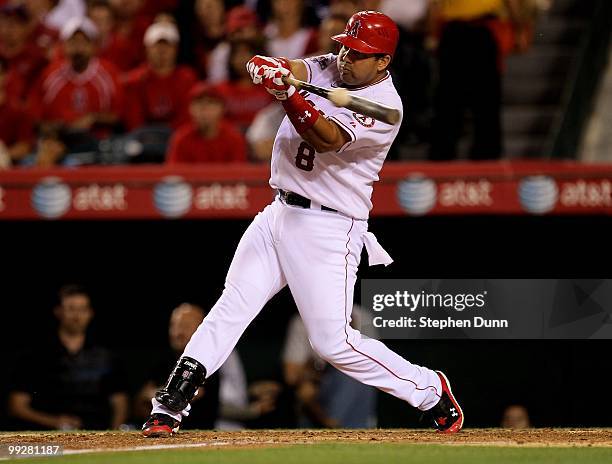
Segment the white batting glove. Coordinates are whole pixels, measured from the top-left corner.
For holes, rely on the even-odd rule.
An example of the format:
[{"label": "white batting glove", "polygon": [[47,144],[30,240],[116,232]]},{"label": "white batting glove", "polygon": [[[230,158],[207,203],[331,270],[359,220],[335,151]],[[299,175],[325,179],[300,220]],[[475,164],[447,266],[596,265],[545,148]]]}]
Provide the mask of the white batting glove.
[{"label": "white batting glove", "polygon": [[264,72],[262,83],[266,90],[278,100],[286,100],[294,94],[297,89],[293,86],[285,83],[282,78],[288,76],[293,77],[289,69],[282,67],[281,68],[269,69]]},{"label": "white batting glove", "polygon": [[265,72],[270,69],[274,69],[284,67],[284,65],[282,61],[276,58],[256,55],[247,63],[246,67],[254,84],[261,84]]}]

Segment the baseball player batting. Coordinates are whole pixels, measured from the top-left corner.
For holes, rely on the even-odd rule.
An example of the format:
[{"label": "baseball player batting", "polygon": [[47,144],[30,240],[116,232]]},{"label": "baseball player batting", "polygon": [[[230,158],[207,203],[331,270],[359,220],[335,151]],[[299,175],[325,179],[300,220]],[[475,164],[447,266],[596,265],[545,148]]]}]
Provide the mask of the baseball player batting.
[{"label": "baseball player batting", "polygon": [[287,114],[278,131],[273,148],[270,185],[279,192],[274,201],[257,215],[242,237],[228,272],[223,293],[192,337],[164,387],[155,394],[151,416],[142,429],[146,437],[170,436],[178,431],[183,416],[188,415],[191,401],[207,378],[222,365],[249,324],[272,296],[288,284],[307,330],[312,346],[321,357],[349,376],[396,396],[425,413],[438,431],[452,433],[462,429],[464,417],[445,374],[412,364],[377,340],[365,338],[350,325],[354,288],[362,248],[366,246],[370,265],[392,263],[391,259],[367,228],[373,185],[400,126],[387,124],[333,104],[325,98],[297,90],[284,82],[290,77],[323,87],[344,87],[352,94],[401,110],[401,101],[387,69],[395,52],[399,33],[394,21],[379,12],[363,11],[351,16],[343,33],[332,38],[343,46],[338,55],[331,54],[300,60],[255,56],[246,64],[254,83],[263,86],[281,102]]}]

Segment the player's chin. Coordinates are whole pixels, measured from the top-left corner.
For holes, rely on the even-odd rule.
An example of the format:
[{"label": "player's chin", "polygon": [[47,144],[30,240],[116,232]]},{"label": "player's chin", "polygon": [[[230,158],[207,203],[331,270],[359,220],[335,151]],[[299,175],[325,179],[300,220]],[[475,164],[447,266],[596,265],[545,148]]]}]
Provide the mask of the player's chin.
[{"label": "player's chin", "polygon": [[350,73],[351,72],[346,70],[341,72],[340,73],[340,77],[343,83],[347,84],[348,85],[356,85],[356,80],[354,76]]}]

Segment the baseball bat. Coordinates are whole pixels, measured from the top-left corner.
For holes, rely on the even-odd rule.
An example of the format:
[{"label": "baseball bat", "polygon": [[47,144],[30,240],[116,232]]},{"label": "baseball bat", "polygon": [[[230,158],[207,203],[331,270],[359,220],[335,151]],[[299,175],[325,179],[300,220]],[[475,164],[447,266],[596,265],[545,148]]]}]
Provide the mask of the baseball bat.
[{"label": "baseball bat", "polygon": [[350,94],[348,90],[343,88],[329,89],[310,84],[294,78],[290,76],[286,76],[282,78],[286,84],[293,85],[299,90],[305,90],[329,100],[337,106],[346,108],[361,114],[392,125],[397,124],[400,120],[400,111],[393,108],[365,98]]}]

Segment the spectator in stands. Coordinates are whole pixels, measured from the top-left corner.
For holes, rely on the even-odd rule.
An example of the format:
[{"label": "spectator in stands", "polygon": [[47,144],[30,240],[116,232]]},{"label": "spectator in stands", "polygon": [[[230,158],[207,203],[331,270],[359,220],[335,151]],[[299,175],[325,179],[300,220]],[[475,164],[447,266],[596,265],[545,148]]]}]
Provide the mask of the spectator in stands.
[{"label": "spectator in stands", "polygon": [[271,158],[274,141],[278,130],[286,114],[282,106],[276,103],[272,103],[257,113],[253,121],[249,127],[245,135],[247,141],[249,145],[249,152],[253,161],[269,163]]},{"label": "spectator in stands", "polygon": [[44,51],[32,41],[29,29],[30,16],[23,6],[6,5],[0,9],[0,57],[7,61],[10,72],[7,78],[7,89],[10,99],[20,103],[24,101],[29,91],[42,71],[48,64]]},{"label": "spectator in stands", "polygon": [[171,164],[183,163],[242,162],[247,160],[246,143],[240,131],[223,118],[224,112],[224,106],[223,95],[213,86],[202,82],[195,85],[190,94],[191,99],[190,110],[191,122],[180,127],[172,137],[167,156],[167,162]]},{"label": "spectator in stands", "polygon": [[[248,387],[243,367],[238,351],[234,350],[219,370],[207,379],[206,384],[194,399],[198,403],[191,410],[189,416],[184,419],[183,424],[189,428],[208,429],[214,428],[223,430],[244,428],[243,422],[256,419],[274,410],[276,397],[280,389],[279,383],[268,381],[257,382]],[[183,303],[173,310],[170,318],[169,331],[170,350],[162,357],[162,361],[138,394],[136,405],[138,418],[148,418],[151,408],[151,399],[155,393],[166,381],[168,369],[176,363],[191,337],[205,317],[205,312],[201,307],[188,303]]]},{"label": "spectator in stands", "polygon": [[7,88],[8,64],[6,60],[0,57],[0,169],[5,169],[9,167],[20,160],[32,150],[34,139],[34,132],[32,126],[32,122],[26,111],[13,101],[8,99]]},{"label": "spectator in stands", "polygon": [[149,27],[144,38],[146,49],[147,63],[130,72],[125,79],[125,125],[129,131],[148,126],[159,125],[175,128],[188,121],[189,93],[197,81],[195,73],[192,69],[186,66],[177,66],[176,59],[179,40],[179,33],[175,24],[168,22],[156,22]]},{"label": "spectator in stands", "polygon": [[226,29],[225,26],[225,9],[223,0],[196,0],[194,8],[196,21],[191,30],[191,38],[193,61],[200,77],[208,79],[211,68],[213,66],[211,54],[216,47],[224,41]]},{"label": "spectator in stands", "polygon": [[45,26],[53,30],[60,30],[69,19],[78,18],[82,18],[85,16],[86,4],[86,0],[25,0],[25,3],[34,16]]},{"label": "spectator in stands", "polygon": [[29,14],[30,19],[28,28],[30,33],[30,42],[34,44],[44,51],[50,52],[53,46],[57,41],[59,36],[58,31],[64,23],[54,24],[47,23],[50,13],[61,3],[56,0],[23,0],[22,2]]},{"label": "spectator in stands", "polygon": [[[205,314],[202,308],[196,305],[184,302],[172,311],[169,323],[169,349],[163,354],[155,358],[160,360],[139,392],[135,404],[135,419],[139,422],[146,419],[149,415],[151,410],[151,399],[159,388],[167,381],[168,369],[172,367],[183,352],[189,340],[202,321]],[[197,404],[183,422],[186,427],[197,429],[213,429],[218,416],[219,404],[219,374],[215,373],[207,379],[206,386],[201,388],[194,400]]]},{"label": "spectator in stands", "polygon": [[[98,137],[107,136],[119,121],[123,102],[123,93],[116,69],[112,64],[102,61],[95,56],[95,42],[97,38],[97,30],[92,21],[87,18],[69,20],[61,31],[65,58],[54,62],[46,68],[32,94],[29,103],[31,114],[41,125],[41,131],[46,132],[47,127],[59,128],[62,132],[68,130],[88,133]],[[60,154],[54,162],[60,161]]]},{"label": "spectator in stands", "polygon": [[117,53],[114,58],[114,62],[121,71],[128,71],[138,66],[144,62],[145,58],[145,53],[143,45],[144,34],[153,21],[153,17],[147,14],[144,10],[144,0],[109,0],[115,15],[115,30],[118,42],[128,45],[121,49],[121,54]]},{"label": "spectator in stands", "polygon": [[7,89],[8,64],[6,60],[0,57],[0,169],[6,169],[20,160],[30,153],[32,149],[34,140],[34,134],[31,120],[23,108],[8,98]]},{"label": "spectator in stands", "polygon": [[245,133],[258,112],[272,102],[271,95],[261,86],[254,85],[246,68],[246,63],[255,55],[263,53],[257,43],[246,41],[234,41],[231,46],[230,57],[230,79],[217,85],[217,89],[224,98],[226,118]]},{"label": "spectator in stands", "polygon": [[124,392],[123,377],[111,352],[93,342],[87,331],[94,314],[88,293],[80,286],[66,285],[59,292],[59,304],[53,311],[59,323],[57,331],[52,338],[34,353],[28,354],[17,361],[16,370],[12,376],[8,407],[9,414],[18,421],[18,426],[23,429],[55,429],[62,430],[119,428],[126,420],[128,409],[128,398]]},{"label": "spectator in stands", "polygon": [[151,17],[155,17],[160,14],[165,13],[172,14],[179,4],[179,0],[145,0],[145,3],[142,9],[142,13]]},{"label": "spectator in stands", "polygon": [[[449,160],[457,157],[457,144],[463,128],[464,111],[469,108],[473,118],[473,141],[469,157],[474,160],[497,159],[502,155],[501,106],[501,69],[502,44],[497,39],[503,13],[509,14],[512,23],[517,25],[516,30],[521,30],[525,27],[519,15],[521,0],[432,0],[431,15],[435,30],[439,30],[439,43],[437,36],[429,41],[432,45],[438,44],[439,76],[430,160]],[[515,37],[523,37],[517,33]]]},{"label": "spectator in stands", "polygon": [[87,15],[91,19],[98,29],[98,57],[114,64],[120,71],[125,72],[130,70],[138,61],[139,52],[135,50],[134,44],[130,43],[128,38],[116,31],[117,20],[115,13],[108,0],[94,0],[88,3]]},{"label": "spectator in stands", "polygon": [[318,34],[318,50],[312,55],[321,55],[331,53],[338,54],[338,43],[331,39],[332,36],[342,33],[350,16],[349,17],[339,14],[331,14],[324,18],[320,24]]},{"label": "spectator in stands", "polygon": [[317,33],[315,29],[303,27],[302,23],[304,10],[303,0],[272,0],[272,9],[273,17],[266,27],[264,33],[268,39],[267,46],[267,53],[271,56],[282,56],[291,59],[303,57],[314,53],[317,49]]},{"label": "spectator in stands", "polygon": [[339,15],[345,17],[350,17],[356,12],[360,11],[359,0],[331,0],[329,7],[329,15]]},{"label": "spectator in stands", "polygon": [[263,43],[265,39],[260,31],[259,23],[257,15],[249,8],[245,6],[237,6],[228,11],[226,17],[226,39],[219,43],[210,53],[207,63],[206,75],[208,83],[216,83],[228,80],[230,72],[230,54],[232,43],[239,42],[250,41],[254,43]]},{"label": "spectator in stands", "polygon": [[[368,428],[375,427],[377,422],[376,411],[376,389],[360,383],[327,364],[315,354],[309,341],[305,326],[299,315],[295,315],[290,322],[283,352],[284,375],[286,384],[294,388],[300,416],[298,422],[302,427],[349,428]],[[359,329],[365,335],[375,335],[375,329],[370,325],[365,324],[367,316],[361,307],[353,306],[351,325]]]},{"label": "spectator in stands", "polygon": [[521,429],[530,428],[531,424],[527,408],[522,405],[513,404],[515,405],[510,405],[504,410],[500,426],[503,428],[517,429]]}]

